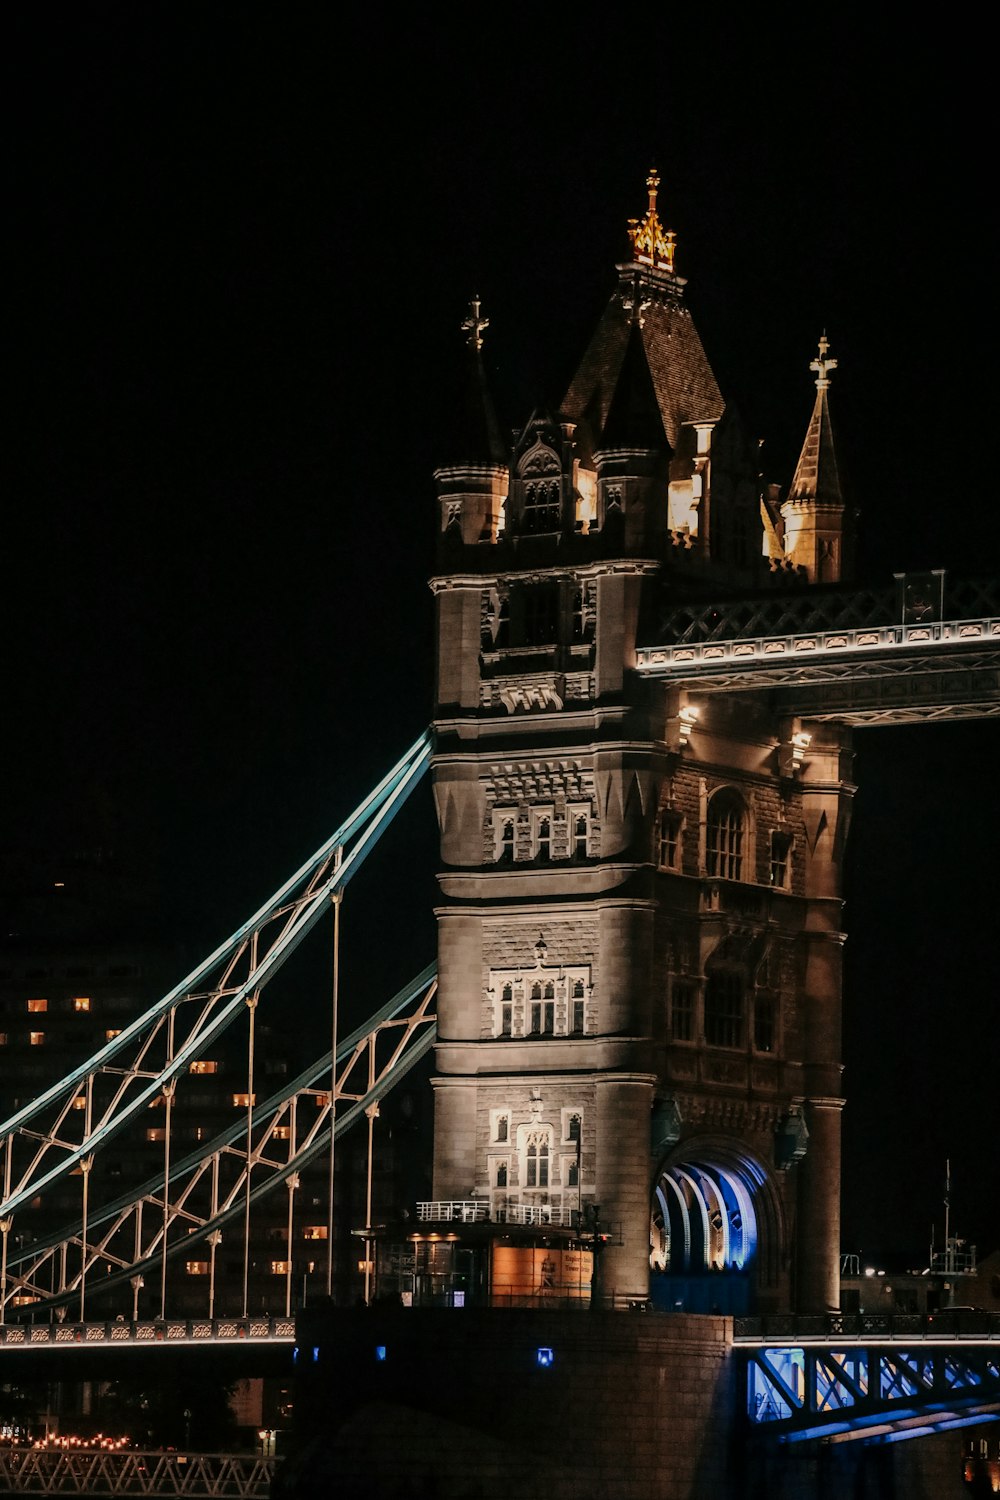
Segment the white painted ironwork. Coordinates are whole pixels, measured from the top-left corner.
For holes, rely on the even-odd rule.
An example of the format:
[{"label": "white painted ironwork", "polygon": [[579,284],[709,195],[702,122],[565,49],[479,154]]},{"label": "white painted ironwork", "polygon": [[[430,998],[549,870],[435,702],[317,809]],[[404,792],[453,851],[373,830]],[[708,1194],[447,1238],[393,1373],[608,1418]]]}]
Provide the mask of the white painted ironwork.
[{"label": "white painted ironwork", "polygon": [[467,1199],[463,1200],[442,1200],[417,1202],[418,1222],[493,1222],[529,1226],[549,1225],[570,1228],[575,1227],[577,1222],[576,1211],[571,1208],[542,1204],[520,1204],[498,1207],[491,1213],[490,1203],[484,1199]]}]

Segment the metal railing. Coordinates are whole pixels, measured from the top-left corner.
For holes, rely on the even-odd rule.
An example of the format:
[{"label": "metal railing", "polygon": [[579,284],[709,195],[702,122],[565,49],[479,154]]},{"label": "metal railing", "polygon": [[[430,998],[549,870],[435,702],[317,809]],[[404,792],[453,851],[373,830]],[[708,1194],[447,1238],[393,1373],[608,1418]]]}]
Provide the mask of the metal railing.
[{"label": "metal railing", "polygon": [[243,1318],[201,1318],[128,1321],[121,1319],[103,1322],[59,1322],[0,1326],[0,1349],[70,1348],[103,1346],[152,1347],[168,1345],[256,1342],[294,1343],[295,1319],[273,1316]]},{"label": "metal railing", "polygon": [[472,1199],[417,1202],[417,1217],[420,1222],[458,1222],[462,1223],[491,1222],[527,1226],[553,1226],[569,1228],[578,1227],[578,1210],[544,1204],[520,1204],[497,1207],[491,1212],[491,1206],[485,1199]]},{"label": "metal railing", "polygon": [[892,1340],[937,1342],[941,1340],[976,1339],[1000,1340],[1000,1313],[974,1309],[946,1309],[934,1313],[922,1314],[833,1313],[812,1315],[776,1314],[761,1316],[737,1316],[734,1320],[734,1342],[738,1344],[795,1344],[813,1341],[828,1343],[833,1340],[855,1343]]},{"label": "metal railing", "polygon": [[0,1446],[0,1494],[116,1496],[127,1495],[151,1496],[182,1495],[193,1500],[214,1500],[218,1497],[236,1497],[240,1500],[268,1500],[277,1460],[249,1454],[212,1454],[124,1450],[117,1452],[76,1448],[68,1450]]}]

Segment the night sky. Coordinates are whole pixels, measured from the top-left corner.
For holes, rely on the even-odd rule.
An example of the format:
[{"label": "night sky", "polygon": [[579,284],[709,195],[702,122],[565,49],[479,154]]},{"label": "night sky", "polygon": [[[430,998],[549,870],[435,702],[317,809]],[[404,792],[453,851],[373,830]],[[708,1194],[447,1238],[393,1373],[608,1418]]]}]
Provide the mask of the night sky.
[{"label": "night sky", "polygon": [[[524,421],[537,400],[557,402],[609,293],[654,160],[696,323],[720,383],[762,438],[767,477],[788,483],[815,394],[808,366],[824,327],[838,362],[831,397],[850,494],[862,510],[862,571],[878,580],[909,566],[998,571],[992,448],[994,245],[976,166],[985,78],[975,62],[942,62],[931,34],[839,32],[827,15],[823,46],[759,28],[716,36],[681,21],[557,23],[517,6],[462,20],[460,32],[359,21],[337,30],[321,8],[92,6],[14,22],[6,145],[8,381],[4,609],[7,784],[2,833],[6,845],[112,848],[150,879],[149,924],[197,955],[231,930],[313,849],[430,719],[433,466],[444,461],[468,298],[478,292],[490,321],[485,354],[505,424]],[[951,1156],[953,1225],[987,1249],[1000,1245],[996,1080],[1000,968],[995,917],[999,726],[974,724],[859,734],[848,916],[844,1248],[923,1255]],[[371,903],[349,940],[358,999],[422,966],[433,949],[434,835],[426,793],[356,901]]]}]

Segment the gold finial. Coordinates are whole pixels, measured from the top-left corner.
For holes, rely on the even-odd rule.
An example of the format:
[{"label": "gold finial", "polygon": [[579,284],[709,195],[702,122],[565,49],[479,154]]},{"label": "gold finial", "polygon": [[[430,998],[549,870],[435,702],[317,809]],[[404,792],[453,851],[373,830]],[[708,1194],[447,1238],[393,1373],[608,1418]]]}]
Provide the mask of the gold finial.
[{"label": "gold finial", "polygon": [[473,297],[470,301],[470,316],[463,321],[462,328],[468,335],[468,343],[478,351],[482,349],[483,345],[482,333],[489,327],[489,320],[480,316],[481,303],[479,297]]},{"label": "gold finial", "polygon": [[826,389],[830,386],[829,372],[837,367],[837,360],[826,357],[830,346],[824,330],[819,341],[818,350],[818,358],[811,362],[810,369],[817,372],[816,386],[818,390]]},{"label": "gold finial", "polygon": [[642,221],[630,220],[628,230],[636,260],[641,263],[672,273],[675,250],[675,235],[673,231],[665,231],[658,216],[656,202],[660,179],[654,166],[646,181],[649,197],[647,213]]}]

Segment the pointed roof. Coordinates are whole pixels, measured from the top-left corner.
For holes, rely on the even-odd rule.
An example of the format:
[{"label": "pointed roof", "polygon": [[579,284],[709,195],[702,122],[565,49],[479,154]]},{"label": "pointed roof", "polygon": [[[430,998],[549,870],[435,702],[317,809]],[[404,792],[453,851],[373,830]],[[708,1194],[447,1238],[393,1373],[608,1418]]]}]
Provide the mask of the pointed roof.
[{"label": "pointed roof", "polygon": [[685,280],[672,270],[676,246],[673,232],[663,231],[655,206],[659,180],[654,171],[649,178],[650,202],[645,219],[633,222],[630,231],[634,258],[618,267],[620,278],[566,395],[562,411],[569,420],[588,426],[593,444],[604,431],[632,337],[632,328],[638,328],[663,428],[671,447],[677,450],[684,424],[701,421],[716,421],[722,414],[725,405],[684,299]]},{"label": "pointed roof", "polygon": [[662,417],[638,322],[632,322],[623,360],[599,444],[600,449],[668,449]]},{"label": "pointed roof", "polygon": [[837,361],[827,357],[829,343],[824,332],[820,340],[818,357],[810,363],[810,369],[817,372],[815,404],[786,503],[800,504],[809,503],[825,506],[843,506],[843,498],[828,399],[830,372],[837,367]]},{"label": "pointed roof", "polygon": [[467,336],[467,344],[461,391],[448,441],[448,463],[453,466],[507,466],[508,456],[497,417],[482,356],[483,334],[490,322],[482,317],[480,299],[474,296],[469,302],[469,314],[461,325]]}]

